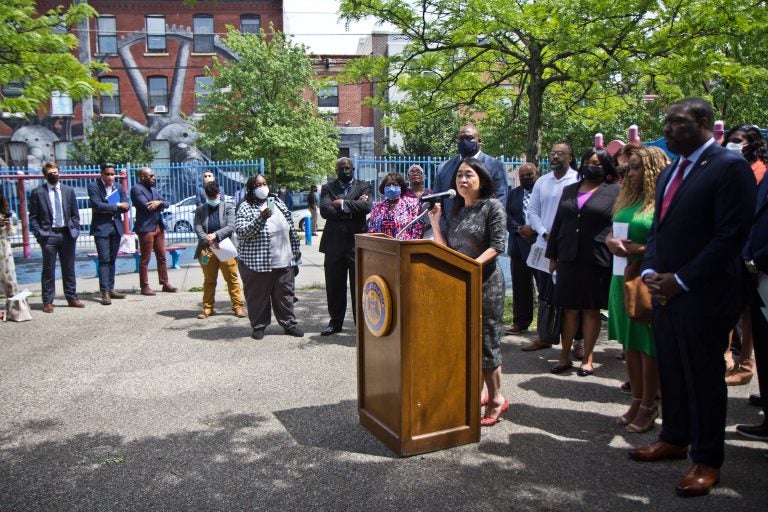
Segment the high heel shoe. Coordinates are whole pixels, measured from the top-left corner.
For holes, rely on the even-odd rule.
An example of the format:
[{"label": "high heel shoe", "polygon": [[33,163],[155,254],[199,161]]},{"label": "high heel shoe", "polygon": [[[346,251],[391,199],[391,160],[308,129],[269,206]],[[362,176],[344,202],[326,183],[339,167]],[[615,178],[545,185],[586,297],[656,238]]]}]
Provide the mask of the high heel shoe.
[{"label": "high heel shoe", "polygon": [[[646,432],[652,429],[654,425],[656,419],[659,415],[658,406],[654,406],[649,408],[641,405],[639,410],[644,411],[649,413],[649,418],[648,422],[644,425],[639,425],[633,422],[629,424],[625,427],[625,430],[630,433],[641,433]],[[638,417],[636,415],[635,419]]]},{"label": "high heel shoe", "polygon": [[639,398],[632,398],[632,405],[629,411],[623,415],[616,417],[615,420],[618,425],[622,425],[624,426],[629,425],[637,414],[637,409],[635,412],[630,418],[630,410],[631,412],[635,403],[639,404],[642,400]]},{"label": "high heel shoe", "polygon": [[482,417],[480,421],[480,426],[492,426],[497,424],[500,420],[501,415],[507,411],[510,406],[509,402],[505,399],[500,409],[498,414],[494,417],[487,414]]}]

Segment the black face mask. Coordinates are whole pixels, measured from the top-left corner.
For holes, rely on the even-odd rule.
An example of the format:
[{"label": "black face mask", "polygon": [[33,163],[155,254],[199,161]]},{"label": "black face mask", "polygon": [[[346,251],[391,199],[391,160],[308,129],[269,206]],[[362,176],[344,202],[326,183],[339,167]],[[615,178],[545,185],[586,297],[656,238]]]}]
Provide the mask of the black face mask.
[{"label": "black face mask", "polygon": [[474,156],[479,150],[479,145],[477,141],[465,139],[461,139],[457,144],[457,149],[461,156],[466,157]]},{"label": "black face mask", "polygon": [[46,175],[46,180],[49,184],[53,186],[57,185],[59,178],[58,174],[50,174],[50,173]]},{"label": "black face mask", "polygon": [[583,168],[582,172],[584,177],[588,181],[603,181],[605,177],[605,172],[601,166],[588,165]]},{"label": "black face mask", "polygon": [[353,177],[353,169],[349,168],[338,168],[337,171],[337,175],[339,180],[344,183],[348,183],[352,181]]},{"label": "black face mask", "polygon": [[520,183],[522,187],[528,190],[530,190],[534,187],[535,179],[532,177],[521,177],[520,179]]}]

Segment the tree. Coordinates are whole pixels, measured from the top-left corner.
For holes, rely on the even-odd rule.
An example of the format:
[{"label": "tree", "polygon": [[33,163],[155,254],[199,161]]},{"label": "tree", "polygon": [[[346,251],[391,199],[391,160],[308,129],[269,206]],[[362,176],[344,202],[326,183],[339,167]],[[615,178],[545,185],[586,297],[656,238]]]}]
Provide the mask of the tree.
[{"label": "tree", "polygon": [[81,98],[110,90],[93,77],[92,71],[107,68],[96,62],[90,67],[80,63],[71,51],[77,47],[77,38],[66,30],[95,15],[96,11],[86,4],[78,3],[65,9],[61,6],[42,15],[38,15],[34,0],[4,0],[0,4],[0,84],[6,92],[8,85],[17,86],[19,94],[12,96],[4,92],[0,97],[0,110],[18,113],[33,114],[50,99],[53,91],[65,93],[76,100]]},{"label": "tree", "polygon": [[214,83],[206,99],[204,117],[198,123],[202,146],[212,148],[222,157],[239,160],[264,158],[269,172],[268,180],[273,188],[283,184],[292,189],[300,189],[326,175],[333,167],[338,152],[336,139],[337,131],[332,121],[318,113],[317,106],[304,95],[318,93],[318,85],[313,79],[313,68],[303,45],[294,45],[281,33],[270,27],[271,39],[267,40],[266,34],[242,34],[230,27],[224,43],[240,57],[235,62],[215,60],[208,72]]},{"label": "tree", "polygon": [[146,164],[151,162],[155,158],[152,152],[147,146],[146,136],[132,131],[125,126],[122,118],[104,118],[94,124],[86,134],[85,140],[73,141],[73,151],[69,154],[75,162],[82,165],[96,165],[107,162],[118,164],[125,164],[129,163]]}]

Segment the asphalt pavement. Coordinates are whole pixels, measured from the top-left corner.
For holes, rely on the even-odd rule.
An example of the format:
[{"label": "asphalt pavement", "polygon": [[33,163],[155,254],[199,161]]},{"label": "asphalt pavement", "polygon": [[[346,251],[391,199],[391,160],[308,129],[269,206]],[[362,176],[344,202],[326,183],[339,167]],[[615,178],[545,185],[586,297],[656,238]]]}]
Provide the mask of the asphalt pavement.
[{"label": "asphalt pavement", "polygon": [[89,273],[78,278],[78,288],[86,309],[68,308],[60,296],[54,314],[42,314],[38,284],[30,283],[34,320],[0,325],[0,511],[245,510],[513,510],[518,511],[765,510],[768,499],[768,444],[739,438],[734,425],[762,421],[759,410],[746,404],[748,395],[757,392],[756,379],[746,386],[730,388],[726,456],[720,484],[708,498],[684,499],[675,496],[674,487],[691,462],[636,463],[627,459],[628,448],[654,441],[659,431],[629,435],[613,420],[627,408],[631,398],[618,389],[626,375],[618,344],[602,337],[597,348],[595,376],[551,375],[547,368],[556,361],[558,350],[520,352],[533,333],[504,337],[502,391],[512,405],[500,424],[482,430],[479,443],[407,458],[396,456],[358,424],[356,404],[356,350],[350,311],[342,333],[325,338],[318,335],[327,323],[322,259],[316,238],[312,246],[302,246],[304,264],[297,278],[297,315],[306,334],[303,338],[287,337],[274,323],[260,342],[250,338],[249,321],[232,316],[223,282],[218,285],[216,314],[205,320],[195,318],[200,309],[202,273],[194,261],[171,271],[171,282],[181,290],[146,298],[138,293],[138,274],[123,271],[117,278],[117,288],[129,292],[128,298],[103,307],[98,301],[98,281]]}]

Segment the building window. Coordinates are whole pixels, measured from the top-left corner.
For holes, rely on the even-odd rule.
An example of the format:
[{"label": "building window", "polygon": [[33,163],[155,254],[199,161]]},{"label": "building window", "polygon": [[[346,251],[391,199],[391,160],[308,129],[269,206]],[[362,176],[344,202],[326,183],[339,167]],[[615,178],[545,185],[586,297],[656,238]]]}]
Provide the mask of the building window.
[{"label": "building window", "polygon": [[165,17],[160,15],[146,16],[147,52],[166,52],[166,36]]},{"label": "building window", "polygon": [[261,23],[260,16],[256,15],[242,15],[240,18],[240,32],[243,33],[260,34]]},{"label": "building window", "polygon": [[102,115],[117,114],[121,114],[120,103],[119,81],[117,77],[101,77],[99,81],[103,84],[112,84],[112,93],[102,93],[100,100],[100,112]]},{"label": "building window", "polygon": [[168,97],[167,86],[168,79],[164,76],[148,76],[149,104],[150,113],[166,113],[168,105]]},{"label": "building window", "polygon": [[51,94],[51,114],[54,116],[70,116],[74,115],[72,98],[66,92],[52,91]]},{"label": "building window", "polygon": [[318,107],[339,107],[338,89],[338,85],[334,84],[327,87],[320,89],[318,96]]},{"label": "building window", "polygon": [[211,88],[213,85],[213,79],[206,76],[197,76],[195,79],[195,94],[196,102],[195,111],[200,112],[204,111],[207,104],[207,96],[213,92]]},{"label": "building window", "polygon": [[97,25],[98,40],[97,41],[97,52],[103,54],[113,54],[117,53],[116,31],[116,20],[114,16],[99,16],[96,21]]},{"label": "building window", "polygon": [[213,17],[209,15],[195,15],[193,19],[194,45],[194,53],[214,53],[214,30]]}]

